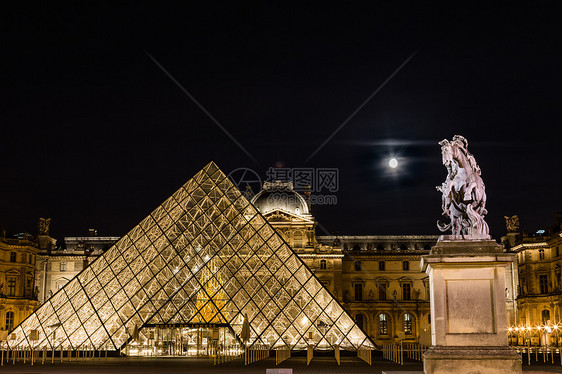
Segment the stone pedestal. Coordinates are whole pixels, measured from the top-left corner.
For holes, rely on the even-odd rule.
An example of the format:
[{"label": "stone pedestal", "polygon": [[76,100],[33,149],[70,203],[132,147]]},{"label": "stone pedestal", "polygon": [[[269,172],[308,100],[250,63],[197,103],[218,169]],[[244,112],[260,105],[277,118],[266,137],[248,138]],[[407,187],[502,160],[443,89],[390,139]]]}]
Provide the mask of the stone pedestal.
[{"label": "stone pedestal", "polygon": [[492,240],[473,240],[447,236],[442,236],[427,256],[422,256],[421,267],[429,276],[431,307],[431,324],[432,346],[424,355],[424,373],[429,374],[474,374],[521,373],[522,369],[520,356],[508,346],[507,335],[507,320],[505,290],[505,267],[513,261],[514,254],[503,253],[503,247]]}]

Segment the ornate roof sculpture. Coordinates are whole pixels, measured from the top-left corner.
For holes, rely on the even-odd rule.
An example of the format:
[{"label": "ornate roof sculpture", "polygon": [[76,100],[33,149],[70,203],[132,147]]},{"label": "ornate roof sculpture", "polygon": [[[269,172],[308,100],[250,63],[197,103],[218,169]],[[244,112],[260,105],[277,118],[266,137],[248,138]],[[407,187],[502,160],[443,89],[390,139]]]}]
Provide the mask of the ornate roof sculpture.
[{"label": "ornate roof sculpture", "polygon": [[443,232],[450,230],[454,236],[465,236],[475,239],[489,239],[489,228],[483,217],[487,214],[485,187],[481,176],[481,171],[474,157],[468,150],[468,141],[462,136],[456,134],[451,142],[445,139],[440,142],[442,153],[442,161],[448,172],[447,178],[441,185],[436,187],[438,191],[442,192],[442,200],[443,216],[450,218],[450,223],[437,222],[438,228]]},{"label": "ornate roof sculpture", "polygon": [[250,343],[261,342],[273,348],[287,344],[293,349],[303,349],[308,345],[310,331],[313,337],[310,343],[321,349],[338,345],[345,349],[354,350],[362,346],[374,348],[373,343],[288,245],[215,164],[211,162],[90,265],[58,291],[13,331],[15,338],[8,341],[10,348],[25,347],[56,349],[76,349],[86,346],[94,348],[118,349],[141,333],[144,326],[202,323],[227,323],[239,336],[246,313],[251,327]]}]

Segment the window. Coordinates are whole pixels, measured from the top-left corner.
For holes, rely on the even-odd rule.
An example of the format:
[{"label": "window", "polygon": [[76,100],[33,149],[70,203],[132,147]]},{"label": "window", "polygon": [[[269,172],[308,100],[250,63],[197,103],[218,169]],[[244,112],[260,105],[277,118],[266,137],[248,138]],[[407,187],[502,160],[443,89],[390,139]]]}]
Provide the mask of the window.
[{"label": "window", "polygon": [[548,276],[546,275],[539,275],[539,281],[540,289],[540,293],[544,294],[548,293]]},{"label": "window", "polygon": [[379,300],[386,300],[387,286],[386,284],[380,284],[378,285],[379,289]]},{"label": "window", "polygon": [[10,255],[10,262],[14,262],[18,261],[16,259],[16,252],[11,252]]},{"label": "window", "polygon": [[303,237],[301,232],[295,232],[294,235],[294,247],[297,248],[302,248],[303,246]]},{"label": "window", "polygon": [[8,296],[15,296],[16,294],[16,277],[8,277],[7,282],[8,292]]},{"label": "window", "polygon": [[402,286],[403,300],[410,300],[411,298],[411,284],[409,283],[403,283]]},{"label": "window", "polygon": [[9,331],[13,330],[14,326],[14,313],[13,311],[10,311],[6,312],[6,330]]},{"label": "window", "polygon": [[22,253],[22,263],[26,263],[27,261],[27,255],[26,253]]},{"label": "window", "polygon": [[556,247],[555,251],[556,255],[556,257],[559,257],[560,255],[559,247]]},{"label": "window", "polygon": [[359,261],[355,261],[355,271],[361,271],[362,269],[361,262]]},{"label": "window", "polygon": [[362,283],[356,283],[354,287],[355,289],[355,301],[362,301]]},{"label": "window", "polygon": [[545,258],[545,253],[544,249],[540,249],[539,252],[539,258],[540,260],[544,260]]},{"label": "window", "polygon": [[385,262],[383,261],[379,261],[379,271],[384,271],[385,269]]},{"label": "window", "polygon": [[326,269],[326,260],[321,260],[320,263],[320,269]]},{"label": "window", "polygon": [[387,315],[385,314],[380,314],[379,317],[379,335],[387,335],[388,333],[388,324]]},{"label": "window", "polygon": [[405,313],[403,319],[404,326],[404,331],[405,335],[412,335],[412,315],[408,313]]},{"label": "window", "polygon": [[403,261],[402,266],[403,264],[403,269],[404,271],[408,271],[409,269],[409,261]]},{"label": "window", "polygon": [[362,329],[363,329],[364,318],[363,314],[357,314],[355,318],[357,326]]},{"label": "window", "polygon": [[60,271],[63,272],[61,271],[66,271],[67,267],[65,266],[67,265],[66,262],[61,262],[60,265]]},{"label": "window", "polygon": [[550,311],[545,309],[545,310],[542,311],[542,322],[543,324],[547,324],[549,322],[550,318]]}]

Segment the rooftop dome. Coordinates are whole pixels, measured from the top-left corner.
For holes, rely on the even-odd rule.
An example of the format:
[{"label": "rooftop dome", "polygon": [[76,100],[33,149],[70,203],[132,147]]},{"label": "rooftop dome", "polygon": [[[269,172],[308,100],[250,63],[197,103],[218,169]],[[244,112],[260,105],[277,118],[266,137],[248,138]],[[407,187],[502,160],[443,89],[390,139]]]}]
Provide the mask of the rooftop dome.
[{"label": "rooftop dome", "polygon": [[279,210],[298,215],[308,215],[310,214],[306,200],[298,192],[294,191],[292,182],[286,182],[277,181],[273,182],[264,182],[263,189],[251,199],[251,203],[263,214],[276,210]]}]

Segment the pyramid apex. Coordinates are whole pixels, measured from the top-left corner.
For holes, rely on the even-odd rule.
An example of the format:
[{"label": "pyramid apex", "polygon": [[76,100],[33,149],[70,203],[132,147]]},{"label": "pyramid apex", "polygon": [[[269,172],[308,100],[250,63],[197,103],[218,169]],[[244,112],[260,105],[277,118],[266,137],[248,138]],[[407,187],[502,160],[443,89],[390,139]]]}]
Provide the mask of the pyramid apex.
[{"label": "pyramid apex", "polygon": [[209,175],[212,175],[218,171],[219,171],[222,173],[223,173],[222,171],[214,161],[210,161],[207,165],[204,166],[202,170]]}]

